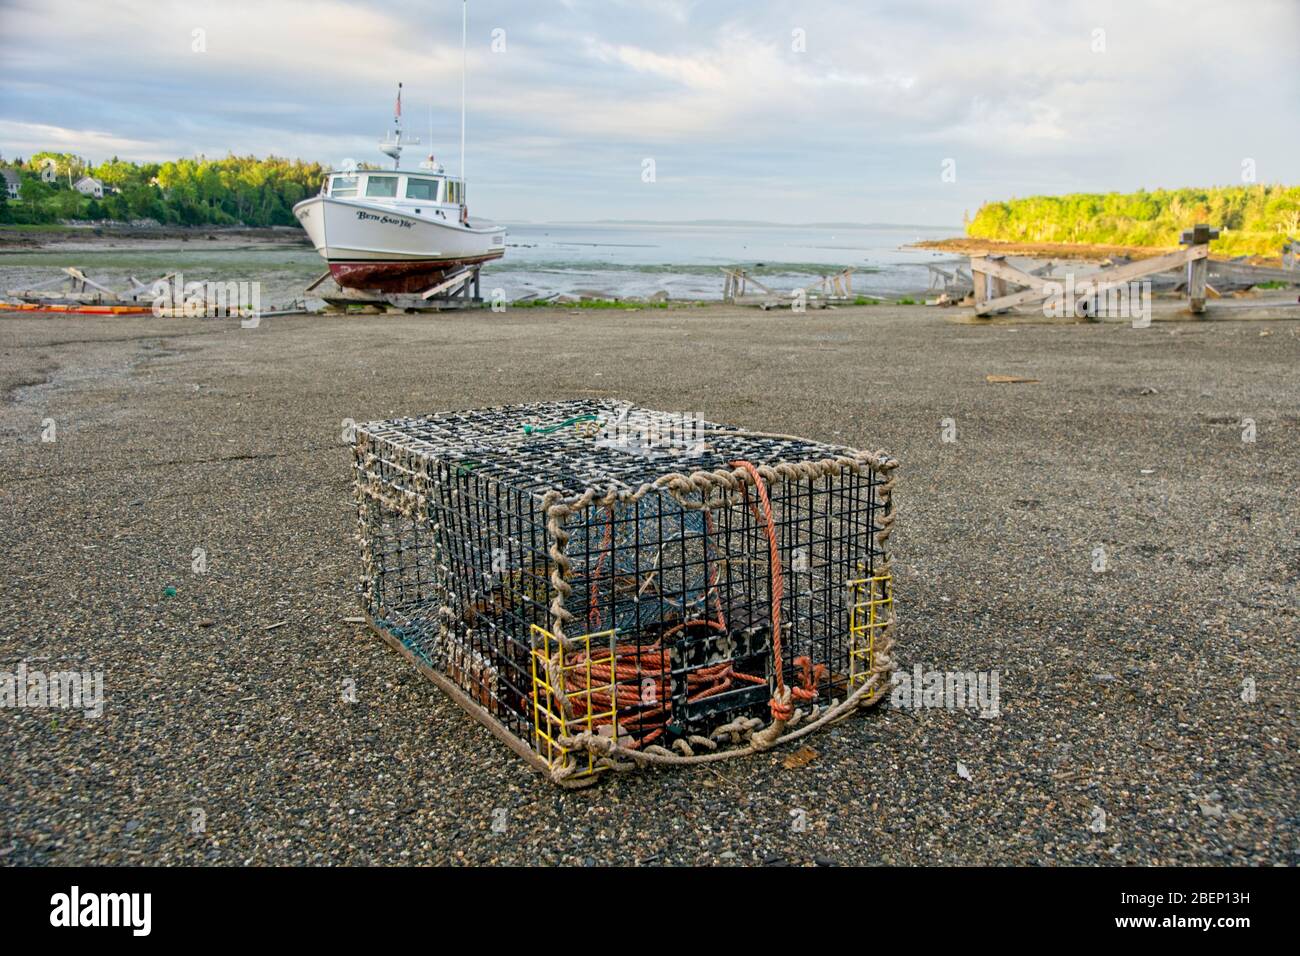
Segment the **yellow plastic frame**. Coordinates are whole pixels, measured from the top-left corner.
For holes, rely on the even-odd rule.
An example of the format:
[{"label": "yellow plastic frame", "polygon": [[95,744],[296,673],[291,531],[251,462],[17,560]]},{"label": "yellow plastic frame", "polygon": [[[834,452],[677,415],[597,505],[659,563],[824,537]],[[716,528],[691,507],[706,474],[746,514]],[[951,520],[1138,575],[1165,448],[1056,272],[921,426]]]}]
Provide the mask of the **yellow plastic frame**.
[{"label": "yellow plastic frame", "polygon": [[854,689],[866,680],[872,669],[876,632],[891,623],[893,599],[891,574],[888,573],[849,581],[851,603],[850,609],[849,686]]},{"label": "yellow plastic frame", "polygon": [[[552,770],[563,765],[570,759],[571,748],[562,747],[556,740],[582,731],[595,732],[597,720],[608,718],[611,733],[616,732],[616,629],[585,634],[576,638],[566,638],[563,643],[549,630],[534,624],[529,627],[533,638],[531,661],[535,748]],[[580,689],[564,691],[568,698],[586,698],[586,713],[583,717],[571,718],[555,710],[557,697],[551,683],[551,661],[558,655],[561,661],[559,669],[560,679],[567,686],[569,673],[581,674]],[[610,681],[592,685],[592,666],[610,664]],[[591,704],[592,694],[609,693],[610,709],[594,713]],[[586,751],[586,767],[573,774],[575,778],[599,772],[594,754]],[[564,646],[585,652],[585,660],[572,664],[563,664]],[[599,639],[608,643],[608,656],[592,660],[592,643]]]}]

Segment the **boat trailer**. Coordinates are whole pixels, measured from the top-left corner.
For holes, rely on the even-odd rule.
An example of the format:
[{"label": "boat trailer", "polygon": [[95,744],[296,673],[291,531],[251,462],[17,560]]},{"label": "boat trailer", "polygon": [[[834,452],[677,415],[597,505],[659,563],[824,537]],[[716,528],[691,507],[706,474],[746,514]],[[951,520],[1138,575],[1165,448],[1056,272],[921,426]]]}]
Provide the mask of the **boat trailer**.
[{"label": "boat trailer", "polygon": [[307,286],[305,291],[326,301],[328,311],[347,311],[348,307],[361,306],[380,308],[390,312],[440,311],[472,308],[483,304],[480,292],[480,263],[462,268],[426,290],[416,293],[394,293],[378,290],[345,288],[338,285],[330,272],[326,272]]}]

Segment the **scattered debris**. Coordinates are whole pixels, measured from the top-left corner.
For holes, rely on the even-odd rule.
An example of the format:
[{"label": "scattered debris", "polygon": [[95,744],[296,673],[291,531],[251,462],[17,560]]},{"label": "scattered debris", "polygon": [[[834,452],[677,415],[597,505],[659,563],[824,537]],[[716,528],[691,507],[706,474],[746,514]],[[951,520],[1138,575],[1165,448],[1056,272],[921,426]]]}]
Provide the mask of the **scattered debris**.
[{"label": "scattered debris", "polygon": [[1223,808],[1221,802],[1221,795],[1216,791],[1207,794],[1205,797],[1197,797],[1195,798],[1202,815],[1208,818],[1222,818],[1224,814]]},{"label": "scattered debris", "polygon": [[816,750],[808,746],[804,746],[798,750],[786,756],[783,761],[783,766],[787,769],[798,769],[806,766],[815,760],[818,755]]},{"label": "scattered debris", "polygon": [[239,284],[228,282],[184,282],[178,273],[169,273],[151,281],[143,281],[131,274],[127,287],[114,289],[92,280],[78,267],[63,267],[58,276],[22,289],[10,289],[7,294],[17,301],[0,303],[0,310],[93,315],[152,315],[156,317],[189,318],[247,316],[264,317],[304,313],[308,311],[305,299],[296,299],[289,303],[260,308],[237,301]]},{"label": "scattered debris", "polygon": [[987,374],[985,382],[993,384],[1039,384],[1040,380],[1031,378],[1008,375]]}]

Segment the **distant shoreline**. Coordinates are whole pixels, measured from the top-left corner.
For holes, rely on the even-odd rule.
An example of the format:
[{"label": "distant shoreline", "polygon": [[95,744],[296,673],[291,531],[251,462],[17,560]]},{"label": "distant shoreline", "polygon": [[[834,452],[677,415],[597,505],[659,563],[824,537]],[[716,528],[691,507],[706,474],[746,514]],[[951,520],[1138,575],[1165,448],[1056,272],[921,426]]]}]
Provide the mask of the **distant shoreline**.
[{"label": "distant shoreline", "polygon": [[155,249],[163,245],[173,247],[180,243],[192,243],[214,249],[255,245],[312,247],[305,232],[298,226],[273,226],[261,227],[197,225],[193,226],[168,225],[150,226],[135,226],[124,224],[97,224],[81,226],[51,225],[30,226],[0,225],[0,253],[57,251],[62,248],[93,246],[119,250],[134,249]]},{"label": "distant shoreline", "polygon": [[681,220],[626,219],[600,219],[596,220],[565,220],[543,221],[519,220],[500,220],[504,225],[551,226],[680,226],[729,228],[821,229],[869,230],[884,231],[913,231],[936,232],[951,229],[950,225],[945,226],[905,223],[818,222],[786,223],[762,220],[709,219]]},{"label": "distant shoreline", "polygon": [[[1135,260],[1154,257],[1176,250],[1180,247],[1156,247],[1077,243],[1018,242],[967,237],[953,237],[939,240],[925,240],[909,243],[908,247],[952,252],[964,255],[982,252],[1039,259],[1083,259],[1096,260],[1121,256]],[[1281,256],[1247,256],[1244,261],[1257,265],[1280,265]],[[1213,259],[1226,260],[1234,257],[1212,254]]]},{"label": "distant shoreline", "polygon": [[[201,247],[213,250],[263,245],[270,247],[312,247],[306,234],[299,226],[233,226],[164,224],[156,225],[134,225],[126,223],[88,223],[76,225],[56,224],[0,224],[0,254],[81,251],[88,248],[118,251],[140,251]],[[736,220],[702,220],[673,222],[645,220],[607,220],[585,223],[575,221],[539,222],[502,220],[503,226],[530,229],[579,226],[616,227],[660,226],[718,228],[873,230],[903,232],[926,230],[933,233],[946,227],[919,226],[902,224],[812,223],[788,225],[771,222],[747,222]],[[918,241],[909,245],[928,247],[931,243]]]}]

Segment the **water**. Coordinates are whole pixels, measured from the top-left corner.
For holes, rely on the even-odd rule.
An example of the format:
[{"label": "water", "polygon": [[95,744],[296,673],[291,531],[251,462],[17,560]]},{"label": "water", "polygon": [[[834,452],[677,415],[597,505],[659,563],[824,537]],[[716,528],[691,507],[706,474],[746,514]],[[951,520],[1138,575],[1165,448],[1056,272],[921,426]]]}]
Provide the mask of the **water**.
[{"label": "water", "polygon": [[[957,228],[892,227],[811,227],[728,225],[553,224],[508,224],[506,258],[483,268],[481,289],[486,298],[499,287],[508,299],[556,294],[610,297],[645,297],[664,290],[673,299],[719,299],[724,288],[721,267],[742,266],[772,290],[786,292],[847,267],[854,268],[853,289],[860,294],[893,298],[925,290],[930,281],[926,263],[939,263],[951,258],[931,251],[901,248],[908,243],[960,234]],[[181,272],[186,281],[261,281],[263,308],[302,297],[304,287],[324,271],[322,259],[308,247],[253,245],[235,248],[197,238],[156,249],[120,248],[90,241],[52,251],[0,253],[0,294],[56,277],[61,266],[76,265],[94,280],[115,289],[127,286],[132,275],[147,282],[167,273]]]},{"label": "water", "polygon": [[830,228],[825,227],[602,224],[509,224],[506,259],[484,270],[484,288],[503,287],[509,299],[528,294],[596,292],[604,296],[647,296],[662,290],[673,298],[720,299],[723,287],[722,267],[742,266],[766,286],[778,291],[788,291],[846,267],[854,268],[854,289],[865,294],[897,296],[926,289],[930,279],[924,264],[944,258],[931,251],[900,248],[908,242],[960,234],[960,228],[876,227]]}]

